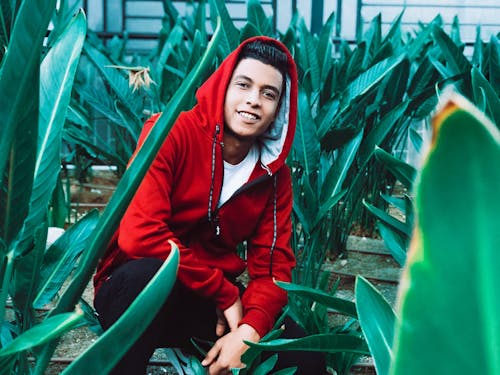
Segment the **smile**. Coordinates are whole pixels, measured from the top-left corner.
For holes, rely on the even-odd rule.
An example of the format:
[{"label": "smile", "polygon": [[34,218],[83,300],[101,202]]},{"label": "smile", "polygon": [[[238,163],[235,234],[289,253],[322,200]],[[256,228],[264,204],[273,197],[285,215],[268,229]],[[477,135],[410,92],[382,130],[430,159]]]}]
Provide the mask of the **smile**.
[{"label": "smile", "polygon": [[238,111],[238,114],[242,117],[249,120],[258,120],[259,118],[260,117],[254,114],[242,111]]}]

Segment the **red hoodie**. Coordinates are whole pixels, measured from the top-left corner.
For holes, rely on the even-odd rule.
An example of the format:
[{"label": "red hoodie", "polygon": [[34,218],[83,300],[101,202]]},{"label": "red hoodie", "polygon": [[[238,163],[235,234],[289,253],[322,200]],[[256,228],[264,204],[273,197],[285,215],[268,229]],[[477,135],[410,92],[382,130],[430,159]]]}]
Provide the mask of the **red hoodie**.
[{"label": "red hoodie", "polygon": [[[285,161],[291,149],[296,123],[297,99],[297,74],[295,64],[286,47],[276,40],[258,36],[247,41],[259,39],[272,41],[288,55],[289,67],[286,88],[278,116],[267,132],[260,137],[260,159],[247,182],[223,205],[217,208],[223,180],[223,160],[222,155],[224,123],[224,101],[226,90],[241,49],[241,45],[228,56],[196,93],[198,104],[191,110],[180,114],[130,204],[104,257],[99,263],[94,282],[97,289],[116,267],[128,260],[146,257],[166,258],[171,250],[167,240],[173,240],[180,249],[179,281],[202,296],[213,299],[221,311],[232,305],[238,297],[240,291],[231,281],[248,267],[250,281],[242,297],[243,318],[240,324],[250,324],[262,337],[270,330],[277,316],[287,301],[286,292],[274,284],[273,279],[291,282],[291,271],[295,264],[294,254],[290,246],[292,200],[291,173]],[[139,142],[140,146],[160,115],[155,115],[145,123]],[[246,261],[236,253],[237,245],[247,240]]]}]

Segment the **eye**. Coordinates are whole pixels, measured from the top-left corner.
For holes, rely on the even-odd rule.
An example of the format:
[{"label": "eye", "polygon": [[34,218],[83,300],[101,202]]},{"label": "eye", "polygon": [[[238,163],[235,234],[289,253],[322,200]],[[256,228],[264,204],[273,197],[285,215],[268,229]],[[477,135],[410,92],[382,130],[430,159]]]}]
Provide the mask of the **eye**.
[{"label": "eye", "polygon": [[248,88],[249,86],[250,85],[246,82],[242,81],[236,81],[235,84],[235,86],[242,88]]},{"label": "eye", "polygon": [[277,100],[277,96],[275,92],[270,90],[265,90],[263,93],[264,97],[271,100]]}]

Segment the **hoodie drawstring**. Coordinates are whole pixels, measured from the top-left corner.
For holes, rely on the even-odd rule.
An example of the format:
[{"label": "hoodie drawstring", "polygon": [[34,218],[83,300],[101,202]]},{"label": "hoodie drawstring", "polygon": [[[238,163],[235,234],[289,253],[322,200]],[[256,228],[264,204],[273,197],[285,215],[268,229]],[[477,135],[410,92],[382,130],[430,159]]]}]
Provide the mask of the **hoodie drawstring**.
[{"label": "hoodie drawstring", "polygon": [[[215,173],[216,153],[216,149],[217,137],[220,131],[220,127],[217,123],[213,139],[212,152],[211,175],[211,181],[209,194],[208,211],[208,221],[213,224],[213,217],[212,219],[213,210],[212,212],[213,197],[215,182]],[[215,233],[218,236],[220,233],[220,228],[217,222],[216,224]],[[214,219],[217,221],[217,218]]]},{"label": "hoodie drawstring", "polygon": [[270,261],[269,276],[272,277],[273,255],[275,249],[277,238],[277,175],[275,174],[273,178],[273,188],[274,192],[273,201],[273,238],[270,250]]}]

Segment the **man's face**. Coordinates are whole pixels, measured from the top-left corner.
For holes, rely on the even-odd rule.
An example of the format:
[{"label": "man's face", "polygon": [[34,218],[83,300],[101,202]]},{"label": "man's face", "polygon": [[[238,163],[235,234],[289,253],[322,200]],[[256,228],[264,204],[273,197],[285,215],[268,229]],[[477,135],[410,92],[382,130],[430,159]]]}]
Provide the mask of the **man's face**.
[{"label": "man's face", "polygon": [[234,71],[228,86],[226,94],[224,108],[225,134],[232,136],[243,141],[252,141],[265,132],[269,126],[275,119],[281,94],[283,80],[283,76],[277,69],[272,66],[251,58],[247,58],[240,61]]}]

